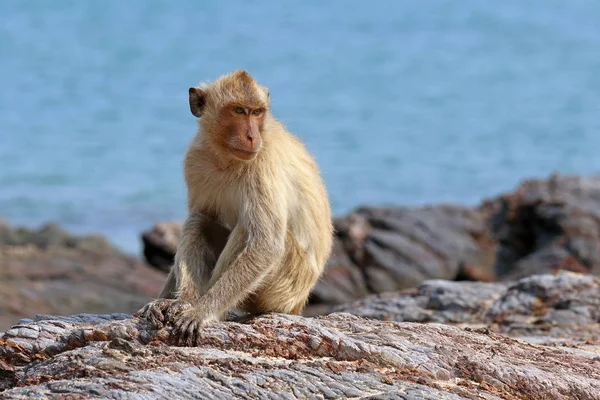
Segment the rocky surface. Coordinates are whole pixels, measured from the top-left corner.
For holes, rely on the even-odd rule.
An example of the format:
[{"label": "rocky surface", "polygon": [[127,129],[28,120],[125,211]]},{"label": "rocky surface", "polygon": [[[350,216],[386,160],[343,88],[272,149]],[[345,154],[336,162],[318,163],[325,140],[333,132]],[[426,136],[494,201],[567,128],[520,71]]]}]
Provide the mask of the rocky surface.
[{"label": "rocky surface", "polygon": [[600,275],[600,176],[587,178],[579,177],[563,177],[554,175],[547,180],[527,180],[514,192],[484,202],[479,209],[486,220],[498,247],[494,265],[496,274],[503,279],[510,280],[537,273],[549,272],[563,269]]},{"label": "rocky surface", "polygon": [[[361,208],[334,221],[337,233],[333,254],[328,263],[324,276],[313,292],[309,313],[316,314],[333,304],[341,304],[375,293],[380,293],[413,287],[428,279],[471,280],[486,281],[511,280],[537,273],[553,272],[561,269],[600,275],[600,177],[564,177],[553,175],[547,180],[526,180],[513,192],[485,201],[479,206],[472,209],[458,206],[442,205],[414,208]],[[160,224],[143,235],[146,257],[149,263],[162,270],[167,270],[172,263],[180,228],[178,223]]]},{"label": "rocky surface", "polygon": [[21,318],[42,314],[70,314],[84,312],[94,313],[133,312],[159,293],[165,275],[133,257],[125,255],[108,243],[102,236],[73,236],[54,225],[47,225],[38,229],[29,229],[13,227],[5,223],[0,223],[0,331],[4,330]]},{"label": "rocky surface", "polygon": [[143,247],[143,255],[146,261],[151,265],[166,273],[168,273],[173,262],[175,254],[181,233],[182,228],[182,224],[178,222],[170,221],[155,224],[150,230],[143,232],[141,236]]},{"label": "rocky surface", "polygon": [[360,208],[348,216],[335,221],[337,236],[350,260],[360,269],[367,288],[371,293],[379,293],[413,287],[427,279],[455,279],[462,276],[480,279],[491,279],[489,264],[490,248],[485,225],[477,212],[463,207],[446,205],[440,205],[411,209],[402,207],[390,208]]},{"label": "rocky surface", "polygon": [[[347,306],[347,310],[370,318],[363,318],[340,311],[314,318],[276,314],[261,316],[242,323],[225,322],[208,325],[194,347],[171,346],[170,326],[156,332],[144,322],[124,314],[60,317],[42,316],[20,322],[0,337],[0,394],[5,399],[46,398],[180,399],[277,398],[463,399],[600,399],[600,355],[599,320],[600,278],[570,273],[563,274],[534,276],[512,283],[496,283],[428,281],[415,291],[371,297]],[[427,321],[432,323],[400,322],[407,320]],[[570,339],[560,340],[567,333]]]},{"label": "rocky surface", "polygon": [[487,326],[501,333],[523,337],[560,338],[567,340],[600,344],[600,277],[563,271],[555,275],[535,275],[512,282],[485,283],[481,282],[457,282],[441,280],[426,281],[417,288],[396,293],[388,293],[370,296],[352,303],[331,308],[328,312],[345,312],[367,318],[390,321],[425,322],[475,326]]}]

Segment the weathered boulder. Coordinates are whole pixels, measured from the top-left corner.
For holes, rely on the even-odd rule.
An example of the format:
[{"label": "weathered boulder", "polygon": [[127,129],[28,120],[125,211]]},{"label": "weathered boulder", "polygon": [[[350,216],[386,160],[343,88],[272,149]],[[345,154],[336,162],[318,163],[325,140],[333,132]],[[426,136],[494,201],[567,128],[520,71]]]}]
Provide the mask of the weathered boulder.
[{"label": "weathered boulder", "polygon": [[487,246],[491,238],[487,238],[486,226],[478,213],[463,207],[446,205],[410,209],[402,207],[390,208],[360,208],[346,217],[338,219],[335,224],[338,238],[343,244],[346,252],[362,272],[368,289],[372,293],[380,293],[413,287],[425,280],[435,278],[452,280],[476,270],[478,279],[492,279],[489,260],[494,248]]},{"label": "weathered boulder", "polygon": [[123,312],[134,312],[159,293],[161,286],[165,279],[163,274],[133,257],[124,254],[112,246],[101,236],[73,236],[54,225],[47,225],[38,229],[15,228],[5,223],[0,225],[0,331],[6,329],[21,318],[39,313],[60,314],[68,314],[84,312],[96,313]]},{"label": "weathered boulder", "polygon": [[143,247],[143,254],[146,261],[151,265],[168,274],[170,268],[173,263],[182,229],[182,224],[174,221],[169,222],[163,222],[155,224],[150,230],[143,232],[141,236]]},{"label": "weathered boulder", "polygon": [[[274,314],[258,317],[242,323],[226,322],[207,325],[195,347],[172,347],[169,326],[158,331],[151,329],[146,322],[123,314],[102,315],[44,316],[22,321],[0,337],[0,387],[4,399],[18,399],[34,397],[121,398],[290,398],[451,399],[600,399],[600,338],[589,324],[598,314],[597,302],[600,279],[576,274],[531,277],[512,284],[457,282],[428,281],[417,293],[397,295],[404,298],[411,295],[427,318],[405,314],[407,304],[397,307],[397,312],[369,316],[394,320],[413,319],[467,323],[473,317],[476,326],[483,321],[494,321],[488,327],[480,328],[365,319],[343,312],[312,318]],[[501,326],[528,323],[520,317],[528,315],[535,331],[538,318],[552,315],[551,307],[582,297],[596,298],[571,306],[585,318],[549,316],[547,320],[579,332],[566,343],[559,341],[560,331],[542,340],[528,336],[518,338],[522,331],[509,331],[513,338],[496,332]],[[367,308],[394,302],[387,293],[388,301],[372,296],[348,308],[364,315]],[[532,303],[531,296],[544,298],[549,310],[545,315]],[[477,297],[479,305],[470,304]]]},{"label": "weathered boulder", "polygon": [[600,176],[590,177],[565,177],[554,175],[547,180],[527,180],[512,193],[501,196],[483,203],[480,209],[488,223],[491,233],[498,245],[498,250],[495,259],[495,273],[503,279],[511,280],[532,274],[550,272],[564,269],[573,271],[600,274]]},{"label": "weathered boulder", "polygon": [[498,332],[518,336],[557,338],[595,342],[600,346],[600,277],[563,271],[555,275],[534,275],[515,282],[498,282],[494,283],[474,282],[457,282],[441,280],[424,281],[418,288],[396,293],[387,293],[369,296],[363,299],[347,304],[331,308],[326,312],[343,312],[367,318],[400,322],[428,322],[475,326],[487,326]]},{"label": "weathered boulder", "polygon": [[331,257],[329,259],[326,267],[326,271],[313,289],[309,300],[310,306],[305,313],[307,315],[315,315],[320,314],[323,306],[327,308],[332,304],[337,304],[342,303],[367,296],[370,293],[368,289],[361,269],[354,263],[345,250],[341,241],[335,240]]}]

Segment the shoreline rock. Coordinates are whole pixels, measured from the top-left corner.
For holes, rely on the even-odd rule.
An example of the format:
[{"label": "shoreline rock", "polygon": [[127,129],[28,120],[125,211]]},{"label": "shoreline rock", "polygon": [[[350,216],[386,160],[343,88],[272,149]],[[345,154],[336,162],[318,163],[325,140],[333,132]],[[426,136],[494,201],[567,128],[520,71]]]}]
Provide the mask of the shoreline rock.
[{"label": "shoreline rock", "polygon": [[[312,292],[308,314],[316,314],[332,305],[346,303],[368,295],[414,287],[429,279],[484,281],[514,280],[529,275],[563,270],[600,275],[600,177],[552,176],[547,179],[525,180],[512,192],[483,201],[479,206],[471,208],[445,204],[414,208],[400,207],[361,207],[347,215],[334,220],[336,231],[334,250],[322,278]],[[180,230],[180,223],[159,224],[142,234],[146,260],[156,268],[167,272],[172,263]]]},{"label": "shoreline rock", "polygon": [[102,313],[119,311],[126,312],[133,312],[157,295],[164,280],[163,274],[134,257],[125,254],[114,247],[102,236],[74,236],[53,224],[49,224],[37,229],[14,227],[2,222],[0,226],[0,318],[0,332],[21,318],[39,313],[58,314],[72,314],[81,312]]},{"label": "shoreline rock", "polygon": [[575,341],[596,341],[600,352],[600,277],[563,271],[556,274],[534,275],[512,282],[461,282],[442,280],[429,280],[424,282],[417,288],[403,291],[369,296],[354,302],[330,308],[326,313],[335,312],[343,312],[371,319],[400,322],[440,323],[458,325],[485,326],[497,332],[513,336],[528,337],[560,338]]},{"label": "shoreline rock", "polygon": [[[485,201],[473,208],[443,204],[416,208],[398,207],[374,208],[363,207],[334,220],[337,232],[333,252],[324,274],[313,290],[305,315],[319,315],[336,305],[349,303],[369,295],[416,287],[425,280],[438,279],[461,281],[511,281],[534,274],[566,270],[600,275],[600,177],[562,177],[554,175],[545,180],[526,180],[514,191]],[[0,331],[18,318],[39,313],[70,314],[80,312],[104,313],[117,311],[132,312],[159,293],[176,248],[180,232],[180,224],[172,221],[156,225],[154,229],[143,233],[144,258],[155,267],[149,268],[145,261],[123,254],[101,236],[74,236],[51,224],[36,230],[14,227],[0,221],[0,292],[4,294],[0,302]]]},{"label": "shoreline rock", "polygon": [[[7,399],[20,399],[32,396],[128,398],[257,398],[356,397],[376,399],[407,398],[440,399],[562,399],[567,398],[600,399],[600,338],[597,331],[600,278],[571,272],[554,275],[537,275],[510,283],[427,281],[415,293],[401,293],[372,296],[327,315],[313,318],[276,314],[260,316],[243,323],[224,322],[207,325],[195,347],[173,347],[169,338],[170,326],[156,332],[147,323],[124,314],[102,315],[44,316],[23,320],[0,336],[0,394]],[[429,323],[395,322],[406,319],[407,299],[412,298],[417,305],[430,314]],[[373,319],[385,316],[371,312],[383,305],[388,306],[384,320]],[[553,330],[548,333],[538,319],[544,317]],[[471,304],[469,299],[474,296],[488,301]],[[368,314],[369,318],[352,315],[345,311]],[[543,309],[535,305],[536,298],[546,305]],[[567,309],[569,318],[558,314]],[[505,329],[525,326],[531,329]],[[561,340],[564,334],[570,335],[567,341]],[[453,322],[455,326],[438,322]]]}]

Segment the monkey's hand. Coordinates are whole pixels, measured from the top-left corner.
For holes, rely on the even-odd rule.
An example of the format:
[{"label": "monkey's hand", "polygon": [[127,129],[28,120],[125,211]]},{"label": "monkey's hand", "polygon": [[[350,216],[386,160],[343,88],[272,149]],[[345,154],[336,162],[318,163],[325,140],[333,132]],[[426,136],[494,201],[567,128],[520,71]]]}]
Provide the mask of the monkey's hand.
[{"label": "monkey's hand", "polygon": [[202,308],[195,307],[184,310],[175,317],[174,329],[173,329],[172,333],[177,339],[179,345],[188,346],[193,346],[197,344],[199,338],[199,334],[202,327],[208,323],[220,320],[215,316],[208,313]]},{"label": "monkey's hand", "polygon": [[167,323],[175,321],[176,316],[186,310],[190,309],[193,306],[188,302],[176,299],[167,299],[161,298],[153,301],[144,306],[144,307],[134,314],[134,316],[145,319],[151,323],[151,325],[157,329],[162,329]]}]

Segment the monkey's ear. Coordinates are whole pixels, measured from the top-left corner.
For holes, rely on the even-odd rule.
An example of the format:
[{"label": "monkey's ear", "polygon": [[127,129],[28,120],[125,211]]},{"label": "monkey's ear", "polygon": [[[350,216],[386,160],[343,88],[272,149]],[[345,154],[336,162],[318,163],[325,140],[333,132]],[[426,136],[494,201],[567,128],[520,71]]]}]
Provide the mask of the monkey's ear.
[{"label": "monkey's ear", "polygon": [[205,93],[202,89],[194,87],[189,88],[189,100],[190,110],[193,115],[199,118],[202,116],[206,104],[206,100]]}]

